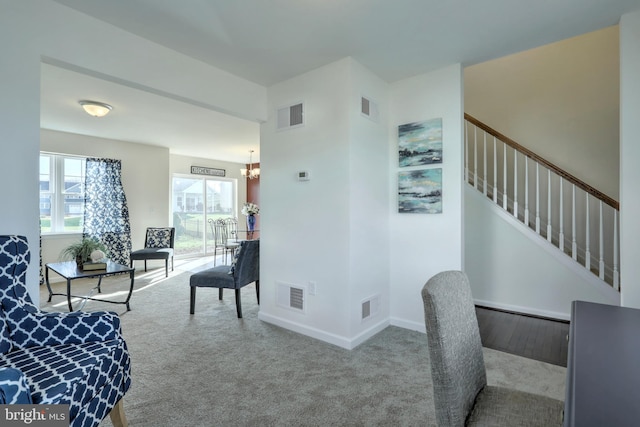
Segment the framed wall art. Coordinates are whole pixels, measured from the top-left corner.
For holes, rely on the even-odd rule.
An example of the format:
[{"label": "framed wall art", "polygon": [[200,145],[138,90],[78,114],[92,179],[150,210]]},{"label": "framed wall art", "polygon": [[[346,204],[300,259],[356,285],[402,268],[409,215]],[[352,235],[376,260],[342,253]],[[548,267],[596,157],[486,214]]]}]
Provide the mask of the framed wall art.
[{"label": "framed wall art", "polygon": [[442,168],[434,168],[432,169],[427,169],[407,171],[400,171],[398,177],[398,213],[424,213],[433,214],[442,213]]},{"label": "framed wall art", "polygon": [[442,118],[436,118],[425,121],[405,124],[398,126],[398,134],[399,166],[404,167],[419,166],[442,163],[443,150],[442,131]]}]

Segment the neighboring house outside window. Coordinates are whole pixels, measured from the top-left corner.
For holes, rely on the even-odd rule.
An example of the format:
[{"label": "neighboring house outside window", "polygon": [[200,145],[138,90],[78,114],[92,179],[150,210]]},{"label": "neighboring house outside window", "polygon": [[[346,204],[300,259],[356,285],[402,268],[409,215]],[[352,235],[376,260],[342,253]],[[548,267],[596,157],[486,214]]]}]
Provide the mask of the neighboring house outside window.
[{"label": "neighboring house outside window", "polygon": [[39,182],[40,194],[39,204],[41,233],[45,234],[60,233],[83,233],[84,199],[85,157],[72,156],[49,153],[40,153],[40,175]]}]

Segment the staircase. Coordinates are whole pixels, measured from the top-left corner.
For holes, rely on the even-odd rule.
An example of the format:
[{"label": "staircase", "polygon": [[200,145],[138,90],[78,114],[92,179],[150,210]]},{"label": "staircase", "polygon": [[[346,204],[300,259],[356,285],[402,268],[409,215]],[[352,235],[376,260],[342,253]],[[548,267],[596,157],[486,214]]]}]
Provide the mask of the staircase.
[{"label": "staircase", "polygon": [[465,179],[468,184],[483,194],[486,198],[506,211],[531,231],[544,239],[558,250],[558,256],[567,256],[616,290],[620,291],[619,274],[619,203],[541,157],[469,115],[465,113]]}]

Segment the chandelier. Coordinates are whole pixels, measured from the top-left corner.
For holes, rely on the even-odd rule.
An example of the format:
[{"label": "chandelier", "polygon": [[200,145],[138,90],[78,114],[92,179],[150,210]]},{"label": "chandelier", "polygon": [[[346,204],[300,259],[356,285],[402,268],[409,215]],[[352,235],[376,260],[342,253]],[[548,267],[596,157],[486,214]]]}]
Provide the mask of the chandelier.
[{"label": "chandelier", "polygon": [[260,174],[260,168],[253,168],[252,155],[253,151],[255,150],[249,150],[250,154],[249,169],[243,168],[240,170],[242,176],[247,178],[250,179],[258,178]]}]

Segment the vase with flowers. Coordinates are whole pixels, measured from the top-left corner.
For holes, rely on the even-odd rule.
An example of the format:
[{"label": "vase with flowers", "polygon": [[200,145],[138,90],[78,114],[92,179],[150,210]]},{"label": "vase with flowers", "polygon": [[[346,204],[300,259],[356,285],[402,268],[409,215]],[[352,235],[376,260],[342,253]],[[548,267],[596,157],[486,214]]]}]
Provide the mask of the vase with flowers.
[{"label": "vase with flowers", "polygon": [[253,232],[255,228],[255,223],[256,219],[255,216],[259,214],[259,207],[255,204],[251,202],[244,203],[242,210],[242,214],[247,217],[247,231]]}]

